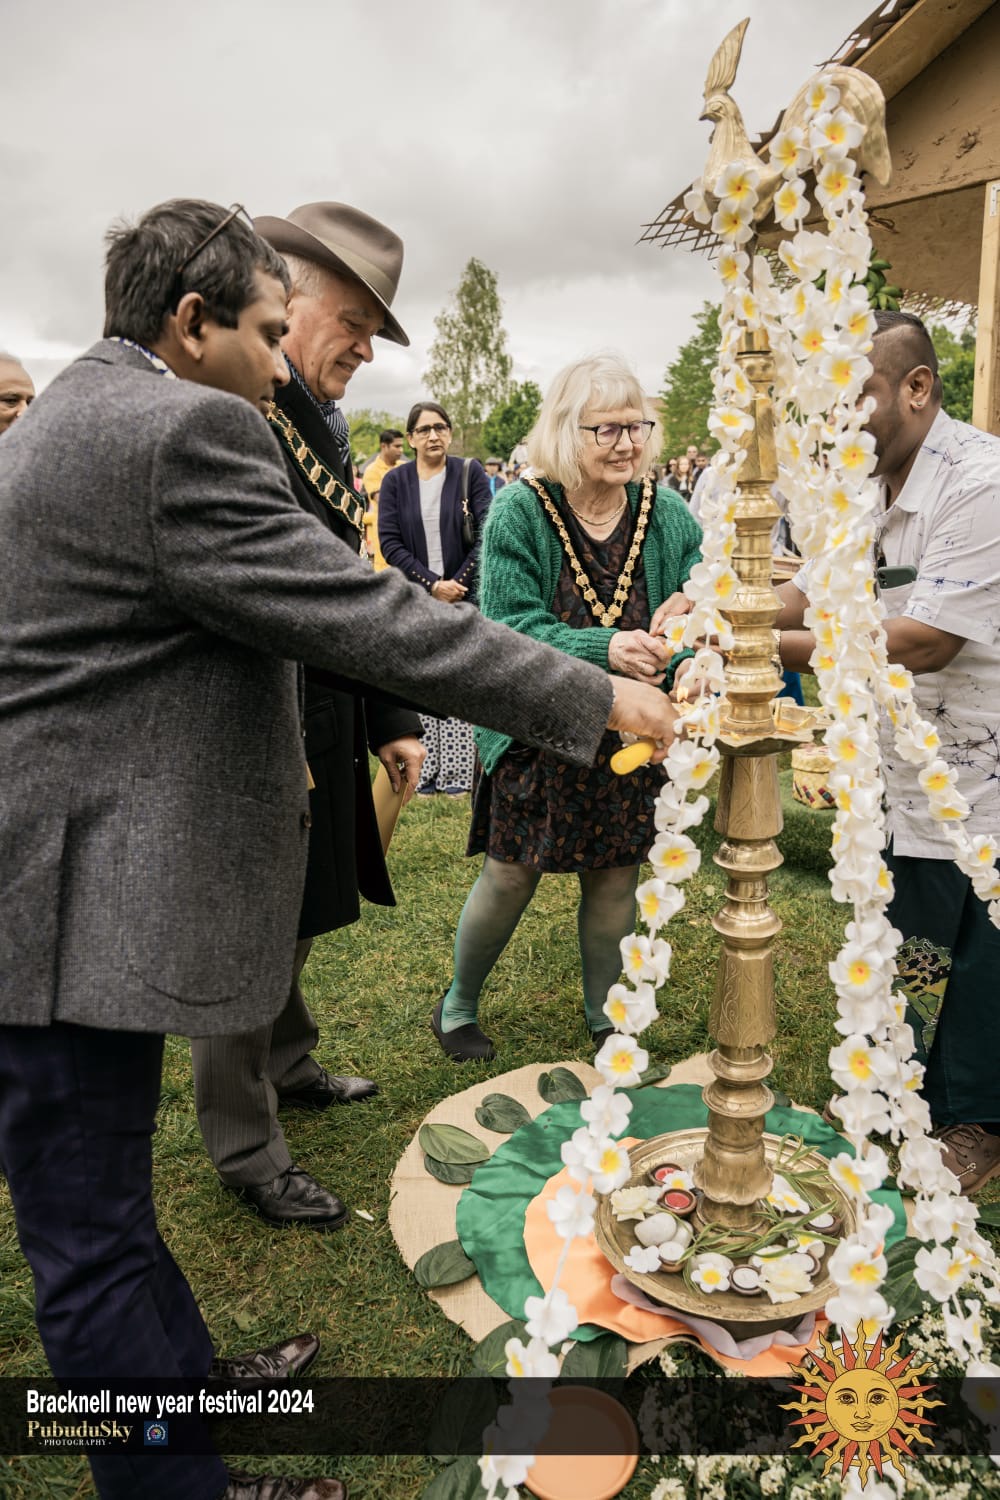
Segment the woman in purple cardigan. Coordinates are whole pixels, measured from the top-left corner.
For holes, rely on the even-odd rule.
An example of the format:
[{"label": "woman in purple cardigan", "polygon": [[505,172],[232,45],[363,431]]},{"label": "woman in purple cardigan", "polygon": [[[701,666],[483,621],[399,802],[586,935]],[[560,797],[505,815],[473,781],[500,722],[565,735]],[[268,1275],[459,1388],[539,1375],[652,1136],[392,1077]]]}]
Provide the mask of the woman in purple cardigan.
[{"label": "woman in purple cardigan", "polygon": [[[466,524],[463,538],[462,459],[447,456],[452,439],[452,425],[444,408],[432,401],[414,404],[407,420],[407,437],[416,454],[415,462],[397,465],[383,476],[379,499],[378,527],[381,550],[387,563],[400,569],[409,580],[423,585],[434,598],[451,605],[474,601],[475,571],[479,550],[479,539],[490,501],[489,483],[479,461],[469,460],[467,505],[472,537]],[[458,719],[441,720],[421,714],[426,757],[416,791],[425,795],[440,791],[455,796],[471,790],[475,754],[471,726]]]}]

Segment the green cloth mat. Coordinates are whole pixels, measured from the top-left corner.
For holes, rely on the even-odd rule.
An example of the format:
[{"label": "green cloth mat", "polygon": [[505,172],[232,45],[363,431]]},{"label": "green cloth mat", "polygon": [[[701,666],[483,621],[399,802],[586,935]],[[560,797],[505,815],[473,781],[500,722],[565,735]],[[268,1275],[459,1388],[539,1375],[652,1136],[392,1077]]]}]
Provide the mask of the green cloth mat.
[{"label": "green cloth mat", "polygon": [[[581,1124],[578,1100],[552,1105],[529,1124],[520,1127],[477,1171],[459,1199],[456,1214],[457,1234],[465,1252],[475,1264],[485,1291],[511,1318],[523,1319],[525,1298],[544,1294],[531,1268],[523,1243],[526,1208],[552,1177],[562,1170],[561,1146]],[[631,1091],[633,1108],[625,1135],[644,1139],[672,1131],[706,1126],[708,1117],[700,1085],[684,1084],[665,1088],[649,1087]],[[829,1158],[852,1147],[817,1115],[786,1107],[774,1107],[765,1118],[765,1130],[775,1135],[794,1135]],[[873,1200],[891,1206],[895,1220],[886,1237],[887,1246],[906,1236],[906,1221],[902,1198],[894,1188],[873,1193]],[[587,1341],[602,1336],[605,1330],[595,1325],[582,1325],[572,1337]]]}]

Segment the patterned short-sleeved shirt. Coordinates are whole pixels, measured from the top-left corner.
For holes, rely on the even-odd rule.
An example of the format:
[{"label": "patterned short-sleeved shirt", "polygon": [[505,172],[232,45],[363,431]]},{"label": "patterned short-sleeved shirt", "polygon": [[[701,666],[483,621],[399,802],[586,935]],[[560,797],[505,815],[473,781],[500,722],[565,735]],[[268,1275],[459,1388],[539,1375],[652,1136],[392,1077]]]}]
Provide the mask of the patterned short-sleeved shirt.
[{"label": "patterned short-sleeved shirt", "polygon": [[[945,668],[915,676],[915,702],[921,714],[933,724],[941,740],[940,757],[958,771],[958,787],[971,809],[966,826],[970,834],[1000,834],[1000,439],[949,417],[943,411],[938,414],[893,505],[884,512],[877,534],[879,549],[887,567],[916,567],[916,581],[881,593],[888,618],[906,617],[965,638],[965,644]],[[897,855],[952,859],[953,848],[929,814],[926,796],[918,782],[920,768],[900,759],[894,749],[891,727],[885,723],[882,734],[883,767],[887,790],[889,829]],[[808,594],[807,568],[794,580]]]}]

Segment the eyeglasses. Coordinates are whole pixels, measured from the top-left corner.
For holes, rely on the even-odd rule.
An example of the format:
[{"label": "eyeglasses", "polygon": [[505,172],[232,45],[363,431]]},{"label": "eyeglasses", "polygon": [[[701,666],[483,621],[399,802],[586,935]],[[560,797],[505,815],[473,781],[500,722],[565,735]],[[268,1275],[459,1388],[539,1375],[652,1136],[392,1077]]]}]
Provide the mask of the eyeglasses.
[{"label": "eyeglasses", "polygon": [[175,310],[182,294],[182,280],[184,272],[203,250],[241,214],[245,216],[252,230],[252,221],[244,205],[236,203],[232,205],[226,215],[191,251],[177,267],[174,274],[168,306]]},{"label": "eyeglasses", "polygon": [[430,424],[417,427],[413,430],[413,435],[423,436],[432,434],[437,435],[443,434],[451,430],[448,424],[438,423],[436,424]]},{"label": "eyeglasses", "polygon": [[656,423],[647,419],[626,424],[616,423],[603,423],[595,425],[579,424],[581,429],[593,432],[598,446],[613,447],[617,445],[623,432],[627,432],[630,442],[636,445],[644,444]]}]

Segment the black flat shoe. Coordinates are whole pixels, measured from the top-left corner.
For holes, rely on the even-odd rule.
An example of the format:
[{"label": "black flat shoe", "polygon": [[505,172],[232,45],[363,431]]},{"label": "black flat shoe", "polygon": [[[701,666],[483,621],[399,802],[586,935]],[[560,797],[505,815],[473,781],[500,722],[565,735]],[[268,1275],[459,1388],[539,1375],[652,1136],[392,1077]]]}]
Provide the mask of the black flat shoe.
[{"label": "black flat shoe", "polygon": [[441,1028],[441,1020],[444,997],[437,1003],[431,1017],[431,1026],[437,1040],[445,1053],[456,1060],[492,1060],[496,1055],[492,1040],[473,1022],[445,1033]]}]

